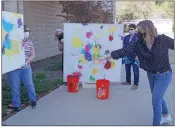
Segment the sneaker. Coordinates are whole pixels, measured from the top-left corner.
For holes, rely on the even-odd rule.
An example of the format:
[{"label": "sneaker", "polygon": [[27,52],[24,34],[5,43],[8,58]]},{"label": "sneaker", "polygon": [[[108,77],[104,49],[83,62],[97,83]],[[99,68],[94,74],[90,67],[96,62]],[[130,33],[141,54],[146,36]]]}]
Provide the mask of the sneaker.
[{"label": "sneaker", "polygon": [[31,104],[32,108],[36,108],[37,104],[36,102],[31,102]]},{"label": "sneaker", "polygon": [[161,119],[161,120],[160,124],[164,124],[167,123],[165,124],[172,122],[172,118],[170,114],[166,117],[162,116]]},{"label": "sneaker", "polygon": [[133,90],[134,90],[138,89],[138,85],[134,85],[130,88]]}]

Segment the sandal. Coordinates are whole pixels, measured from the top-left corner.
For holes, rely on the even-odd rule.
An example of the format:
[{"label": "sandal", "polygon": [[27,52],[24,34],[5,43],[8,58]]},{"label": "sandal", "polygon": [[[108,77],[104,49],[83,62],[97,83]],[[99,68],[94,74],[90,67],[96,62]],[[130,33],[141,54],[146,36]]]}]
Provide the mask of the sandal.
[{"label": "sandal", "polygon": [[127,82],[123,82],[120,84],[125,85],[131,85],[131,83]]},{"label": "sandal", "polygon": [[133,90],[134,90],[138,89],[138,85],[134,85],[130,88]]}]

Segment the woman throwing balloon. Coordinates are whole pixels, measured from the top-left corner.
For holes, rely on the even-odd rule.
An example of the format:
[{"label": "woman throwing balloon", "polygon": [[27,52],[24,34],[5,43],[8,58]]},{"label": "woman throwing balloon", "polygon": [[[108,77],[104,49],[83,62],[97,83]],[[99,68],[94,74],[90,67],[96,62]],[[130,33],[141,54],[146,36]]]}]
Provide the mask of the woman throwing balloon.
[{"label": "woman throwing balloon", "polygon": [[162,124],[172,120],[170,114],[169,116],[168,111],[166,103],[164,99],[163,98],[165,92],[172,78],[172,70],[169,61],[168,50],[170,49],[174,50],[174,39],[171,38],[163,34],[162,35],[158,35],[153,23],[149,20],[145,20],[138,23],[137,28],[138,34],[137,43],[134,43],[127,47],[118,50],[112,51],[110,55],[96,61],[98,62],[102,62],[107,59],[111,58],[114,59],[118,59],[126,56],[131,52],[135,52],[137,55],[140,62],[140,68],[144,69],[147,73],[148,78],[150,87],[152,94],[153,119],[153,124],[154,126]]}]

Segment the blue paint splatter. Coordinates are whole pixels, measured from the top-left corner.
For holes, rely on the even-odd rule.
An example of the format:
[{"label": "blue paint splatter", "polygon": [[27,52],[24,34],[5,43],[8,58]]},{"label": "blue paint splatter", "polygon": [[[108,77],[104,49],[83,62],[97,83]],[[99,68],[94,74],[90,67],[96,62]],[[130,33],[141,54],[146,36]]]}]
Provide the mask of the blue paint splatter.
[{"label": "blue paint splatter", "polygon": [[9,32],[7,33],[11,32],[14,26],[14,25],[9,22],[5,21],[4,17],[3,19],[2,17],[2,26],[6,32]]},{"label": "blue paint splatter", "polygon": [[92,55],[91,54],[86,52],[84,55],[85,59],[85,60],[90,61],[92,60]]},{"label": "blue paint splatter", "polygon": [[2,49],[2,55],[5,55],[5,46],[3,44]]},{"label": "blue paint splatter", "polygon": [[23,24],[21,19],[20,17],[17,21],[18,27],[20,28]]},{"label": "blue paint splatter", "polygon": [[101,26],[100,29],[103,29],[104,26]]},{"label": "blue paint splatter", "polygon": [[83,48],[81,51],[81,54],[84,54],[85,52],[85,50]]},{"label": "blue paint splatter", "polygon": [[5,48],[10,49],[12,48],[10,38],[9,40],[9,36],[10,35],[6,34],[5,39],[3,43],[5,47]]}]

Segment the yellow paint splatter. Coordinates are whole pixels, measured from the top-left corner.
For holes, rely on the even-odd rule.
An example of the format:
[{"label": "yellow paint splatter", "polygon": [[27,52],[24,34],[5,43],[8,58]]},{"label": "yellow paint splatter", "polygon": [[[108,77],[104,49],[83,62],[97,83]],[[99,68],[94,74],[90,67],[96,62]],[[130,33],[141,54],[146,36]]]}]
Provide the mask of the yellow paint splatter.
[{"label": "yellow paint splatter", "polygon": [[117,65],[116,64],[115,60],[112,60],[111,63],[111,68],[113,68]]},{"label": "yellow paint splatter", "polygon": [[17,18],[19,17],[20,19],[20,15],[17,13],[13,13],[13,15],[16,19]]},{"label": "yellow paint splatter", "polygon": [[115,32],[117,30],[116,26],[113,26],[109,27],[109,32]]},{"label": "yellow paint splatter", "polygon": [[78,59],[78,60],[81,64],[85,64],[86,62],[85,58],[82,54]]},{"label": "yellow paint splatter", "polygon": [[74,48],[81,48],[83,46],[83,42],[79,39],[81,38],[76,37],[72,39],[72,44]]},{"label": "yellow paint splatter", "polygon": [[102,31],[98,34],[97,33],[97,38],[99,38],[105,34],[105,31],[104,30]]},{"label": "yellow paint splatter", "polygon": [[6,40],[5,39],[5,37],[6,33],[4,29],[2,27],[2,41]]},{"label": "yellow paint splatter", "polygon": [[21,44],[17,41],[11,40],[12,46],[12,48],[10,49],[5,49],[5,55],[9,57],[14,55],[19,54],[20,51],[19,50],[20,45],[18,44]]},{"label": "yellow paint splatter", "polygon": [[99,56],[100,54],[100,49],[97,47],[93,47],[93,51],[94,55],[95,58]]},{"label": "yellow paint splatter", "polygon": [[97,68],[94,68],[92,72],[93,75],[95,75],[99,72]]}]

